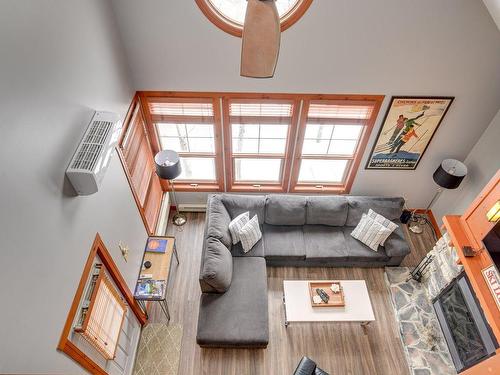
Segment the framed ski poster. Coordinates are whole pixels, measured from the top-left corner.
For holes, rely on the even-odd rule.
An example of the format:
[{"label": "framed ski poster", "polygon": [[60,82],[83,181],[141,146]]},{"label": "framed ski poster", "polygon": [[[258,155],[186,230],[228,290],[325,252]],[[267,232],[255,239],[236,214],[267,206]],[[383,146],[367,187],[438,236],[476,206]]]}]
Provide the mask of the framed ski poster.
[{"label": "framed ski poster", "polygon": [[454,97],[392,97],[390,104],[367,163],[366,169],[412,170],[416,169],[432,138],[453,101]]}]

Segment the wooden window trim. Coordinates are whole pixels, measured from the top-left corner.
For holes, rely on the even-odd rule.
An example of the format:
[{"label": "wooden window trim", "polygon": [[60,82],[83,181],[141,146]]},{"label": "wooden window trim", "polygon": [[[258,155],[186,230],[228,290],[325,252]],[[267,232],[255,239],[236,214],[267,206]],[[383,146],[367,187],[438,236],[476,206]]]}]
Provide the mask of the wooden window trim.
[{"label": "wooden window trim", "polygon": [[[179,181],[175,185],[176,191],[201,192],[226,191],[233,192],[283,192],[341,194],[349,193],[353,183],[385,95],[344,94],[305,94],[220,92],[186,92],[164,91],[139,91],[137,94],[141,100],[143,111],[148,111],[147,100],[152,99],[158,101],[164,98],[171,100],[176,99],[180,102],[206,100],[212,100],[214,104],[214,120],[220,141],[216,143],[216,147],[220,144],[221,150],[216,152],[216,167],[225,174],[215,183],[205,183],[197,182],[191,183]],[[232,171],[231,148],[229,121],[228,101],[255,102],[256,99],[267,99],[277,102],[282,101],[287,102],[294,101],[294,110],[291,123],[294,128],[287,143],[286,158],[290,160],[285,162],[283,168],[286,174],[283,179],[283,183],[259,183],[255,184],[251,183],[232,183]],[[343,119],[342,123],[353,124],[361,124],[365,127],[358,143],[354,157],[339,155],[329,155],[328,158],[348,159],[352,165],[348,172],[345,184],[323,184],[321,188],[317,188],[318,183],[296,183],[301,158],[321,159],[321,156],[300,156],[301,152],[307,119],[308,105],[311,101],[333,101],[337,104],[344,104],[348,105],[374,103],[372,115],[369,120],[351,119]],[[159,150],[159,142],[153,124],[153,118],[148,112],[144,115],[151,138],[153,151]],[[169,191],[165,181],[161,180],[164,191]],[[318,122],[330,121],[319,117]],[[249,122],[255,119],[246,118]],[[245,120],[245,116],[239,118]],[[226,182],[224,186],[224,177]]]},{"label": "wooden window trim", "polygon": [[[384,96],[382,95],[310,95],[304,97],[300,118],[291,179],[290,192],[304,193],[347,194],[350,192],[362,158],[379,112]],[[340,120],[344,123],[360,124],[364,125],[363,129],[358,142],[353,156],[333,155],[301,155],[307,123],[310,118],[308,118],[309,109],[311,102],[320,102],[350,105],[373,103],[373,110],[371,116],[368,120],[348,119]],[[327,183],[299,183],[298,179],[301,161],[304,159],[327,160],[350,160],[345,173],[345,184]],[[318,122],[327,122],[332,121],[321,117]]]},{"label": "wooden window trim", "polygon": [[[224,149],[226,172],[226,189],[230,192],[260,191],[265,192],[286,192],[288,188],[290,180],[290,172],[294,145],[297,134],[297,127],[301,101],[299,95],[291,94],[251,94],[245,97],[245,94],[236,95],[230,94],[222,96],[222,102],[224,126]],[[238,154],[234,155],[232,152],[232,135],[230,109],[229,111],[230,102],[243,103],[255,103],[259,100],[267,100],[276,103],[291,104],[293,109],[289,122],[287,122],[288,130],[286,142],[286,146],[284,154]],[[276,182],[258,181],[250,181],[238,182],[234,181],[234,167],[233,160],[236,158],[274,158],[283,160],[280,173],[280,180]],[[255,123],[256,120],[268,121],[268,117],[262,117],[242,116],[249,119],[247,121]],[[276,117],[275,120],[280,121]]]},{"label": "wooden window trim", "polygon": [[[207,18],[211,22],[220,29],[231,35],[238,37],[242,37],[243,26],[230,20],[219,12],[208,0],[194,0],[202,12]],[[288,12],[283,16],[281,17],[280,26],[281,31],[283,32],[297,22],[305,13],[307,11],[313,0],[301,0]]]},{"label": "wooden window trim", "polygon": [[120,327],[118,331],[119,333],[121,331],[126,313],[126,306],[113,284],[109,280],[105,273],[105,270],[101,268],[92,294],[91,299],[86,318],[84,320],[82,327],[74,331],[82,334],[83,337],[99,352],[108,360],[114,360],[118,346],[118,341],[117,341],[112,354],[107,353],[101,345],[90,338],[88,331],[92,313],[96,308],[97,298],[101,285],[105,285],[113,296],[118,304],[122,307],[124,313],[121,319]]},{"label": "wooden window trim", "polygon": [[94,259],[98,256],[104,267],[107,271],[142,327],[148,322],[146,316],[132,294],[102,240],[98,232],[97,233],[85,265],[72,303],[58,344],[57,349],[66,354],[91,373],[96,374],[105,375],[108,373],[97,364],[68,339],[85,287],[93,265]]},{"label": "wooden window trim", "polygon": [[223,180],[223,172],[219,167],[221,156],[220,158],[216,151],[214,154],[200,153],[192,152],[194,153],[187,153],[179,152],[178,155],[186,159],[193,158],[201,158],[214,159],[214,162],[216,170],[216,180],[187,180],[177,179],[174,181],[176,190],[177,188],[182,186],[199,187],[215,187],[217,191],[223,190],[222,182]]},{"label": "wooden window trim", "polygon": [[[212,93],[178,92],[138,92],[141,103],[149,133],[153,135],[151,144],[154,155],[160,151],[161,147],[155,123],[164,120],[169,120],[186,121],[186,118],[212,124],[214,128],[214,154],[200,153],[179,153],[180,156],[189,157],[205,157],[214,158],[216,171],[216,181],[197,181],[175,180],[175,187],[176,191],[224,191],[224,164],[221,155],[223,154],[222,135],[222,118],[219,95]],[[200,116],[176,116],[152,115],[149,110],[149,103],[152,101],[159,102],[163,101],[168,102],[187,102],[198,103],[200,102],[211,103],[213,107],[213,120]],[[167,181],[160,179],[164,192],[170,191]]]},{"label": "wooden window trim", "polygon": [[[121,163],[133,196],[135,202],[144,225],[146,231],[148,235],[153,235],[158,221],[158,217],[156,217],[151,230],[149,226],[144,208],[140,198],[137,193],[134,187],[132,177],[127,166],[127,162],[123,148],[124,143],[126,140],[135,117],[136,111],[140,111],[145,120],[145,117],[139,95],[135,94],[130,105],[125,118],[123,129],[119,138],[117,147],[115,148]],[[154,137],[150,136],[150,131],[146,128],[145,130],[148,141],[148,146],[152,152],[152,150]],[[151,190],[151,184],[150,182],[144,200],[146,201]],[[163,191],[167,191],[168,187],[167,183],[164,187],[164,182],[160,179]]]}]

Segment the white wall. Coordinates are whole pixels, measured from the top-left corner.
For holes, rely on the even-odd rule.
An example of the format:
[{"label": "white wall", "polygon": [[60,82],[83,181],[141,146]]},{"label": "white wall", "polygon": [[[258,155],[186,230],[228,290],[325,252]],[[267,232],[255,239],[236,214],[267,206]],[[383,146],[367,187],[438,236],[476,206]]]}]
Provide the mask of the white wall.
[{"label": "white wall", "polygon": [[[133,94],[122,47],[109,2],[101,0],[42,0],[1,0],[0,5],[0,300],[0,373],[76,374],[85,372],[67,356],[55,350],[95,234],[99,232],[130,287],[135,283],[146,237],[146,233],[119,161],[115,154],[100,192],[88,197],[73,197],[65,179],[64,172],[95,109],[115,111],[124,116]],[[130,247],[129,261],[125,264],[117,245],[120,240]]]},{"label": "white wall", "polygon": [[[207,20],[193,1],[179,0],[112,0],[129,60],[136,89],[167,90],[273,92],[355,93],[386,94],[386,98],[352,189],[353,194],[404,195],[413,207],[425,207],[433,194],[432,173],[442,160],[449,157],[464,159],[498,110],[500,101],[500,33],[481,1],[459,0],[379,0],[315,0],[303,18],[283,34],[278,65],[274,79],[250,79],[239,77],[240,39],[224,33]],[[391,95],[451,95],[456,99],[416,171],[366,171],[364,167]],[[194,200],[200,195],[182,195],[188,200]]]},{"label": "white wall", "polygon": [[445,190],[432,208],[434,215],[441,224],[443,215],[452,214],[463,214],[467,208],[490,180],[500,168],[500,153],[499,149],[500,135],[500,110],[465,160],[468,170],[468,174],[457,189],[453,190]]}]

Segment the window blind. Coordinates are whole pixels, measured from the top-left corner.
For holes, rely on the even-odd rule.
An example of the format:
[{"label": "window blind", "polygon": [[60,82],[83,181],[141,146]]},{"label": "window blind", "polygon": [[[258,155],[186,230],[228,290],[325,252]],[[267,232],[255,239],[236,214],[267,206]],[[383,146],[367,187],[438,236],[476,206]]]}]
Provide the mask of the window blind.
[{"label": "window blind", "polygon": [[151,115],[179,116],[207,116],[212,117],[214,114],[213,107],[212,103],[196,102],[170,102],[158,100],[159,101],[149,101],[149,108]]},{"label": "window blind", "polygon": [[291,117],[292,115],[293,105],[290,103],[252,103],[230,102],[230,116],[243,116],[266,117]]},{"label": "window blind", "polygon": [[120,296],[111,282],[105,274],[103,269],[101,269],[93,291],[88,311],[86,312],[82,327],[77,330],[90,344],[102,354],[105,359],[110,360],[114,359],[121,329],[126,311],[126,306]]},{"label": "window blind", "polygon": [[159,178],[154,171],[153,153],[151,149],[150,142],[146,125],[138,100],[133,103],[133,109],[129,121],[125,125],[126,132],[119,145],[120,152],[119,154],[127,174],[134,197],[147,231],[152,234],[155,229],[162,199],[162,191]]},{"label": "window blind", "polygon": [[343,119],[370,119],[374,106],[365,104],[361,105],[336,104],[311,103],[309,107],[308,116],[310,118],[320,118]]}]

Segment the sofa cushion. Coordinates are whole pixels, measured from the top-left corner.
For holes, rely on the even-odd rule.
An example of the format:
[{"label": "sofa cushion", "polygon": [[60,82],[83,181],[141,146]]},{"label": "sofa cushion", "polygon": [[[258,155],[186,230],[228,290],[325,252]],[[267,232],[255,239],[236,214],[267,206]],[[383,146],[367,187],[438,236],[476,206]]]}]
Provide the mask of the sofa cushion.
[{"label": "sofa cushion", "polygon": [[306,260],[322,260],[330,262],[341,261],[346,261],[348,257],[348,251],[342,228],[322,225],[305,225],[303,228],[306,253]]},{"label": "sofa cushion", "polygon": [[363,213],[367,214],[370,208],[379,214],[390,220],[395,220],[400,218],[404,203],[404,198],[371,197],[347,196],[348,206],[348,212],[345,226],[353,227],[357,225],[361,219]]},{"label": "sofa cushion", "polygon": [[383,262],[389,260],[384,247],[379,246],[377,251],[374,251],[366,245],[351,236],[351,233],[354,229],[354,227],[343,227],[344,237],[346,241],[347,252],[348,254],[347,261],[377,262]]},{"label": "sofa cushion", "polygon": [[303,226],[279,226],[264,224],[263,231],[265,258],[268,259],[277,259],[284,258],[296,260],[303,260],[305,257],[305,247],[303,233]]},{"label": "sofa cushion", "polygon": [[230,287],[233,269],[233,259],[231,254],[227,248],[216,238],[209,237],[207,240],[207,244],[204,255],[203,266],[201,274],[201,280],[212,287],[216,292],[223,293]]},{"label": "sofa cushion", "polygon": [[267,277],[265,260],[261,258],[250,257],[248,258],[234,258],[234,271],[231,286],[225,294],[203,293],[201,297],[197,333],[197,341],[201,346],[222,347],[266,347],[269,339],[268,314]]},{"label": "sofa cushion", "polygon": [[397,221],[398,228],[396,228],[386,240],[384,245],[386,253],[390,257],[398,257],[405,256],[411,252],[408,242],[406,241],[402,227],[404,225]]},{"label": "sofa cushion", "polygon": [[306,220],[306,224],[315,224],[333,226],[344,226],[346,221],[348,210],[348,204],[345,196],[307,196]]},{"label": "sofa cushion", "polygon": [[286,195],[268,195],[266,202],[266,206],[265,223],[273,225],[305,225],[306,209],[306,197],[302,196]]},{"label": "sofa cushion", "polygon": [[246,195],[226,194],[222,194],[221,197],[223,203],[232,219],[245,212],[249,210],[249,216],[252,217],[257,214],[260,223],[264,222],[265,209],[266,197],[261,195]]},{"label": "sofa cushion", "polygon": [[207,236],[219,239],[226,247],[230,248],[231,244],[231,237],[229,231],[229,224],[231,220],[228,212],[222,202],[220,195],[213,195],[208,199],[207,206]]}]

